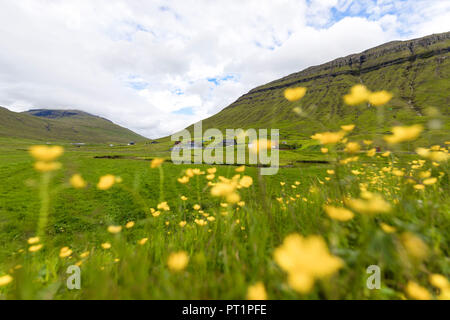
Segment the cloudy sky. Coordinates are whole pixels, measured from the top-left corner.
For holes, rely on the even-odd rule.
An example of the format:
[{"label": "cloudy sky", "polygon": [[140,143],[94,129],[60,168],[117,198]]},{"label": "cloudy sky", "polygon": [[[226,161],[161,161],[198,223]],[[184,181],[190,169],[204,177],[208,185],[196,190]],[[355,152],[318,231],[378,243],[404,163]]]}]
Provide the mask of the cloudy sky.
[{"label": "cloudy sky", "polygon": [[32,108],[78,109],[102,116],[152,139],[170,134],[196,121],[214,114],[254,87],[308,67],[350,54],[356,53],[391,40],[407,39],[450,30],[450,2],[443,0],[249,0],[69,0],[0,0],[0,105],[15,111],[22,111]]}]

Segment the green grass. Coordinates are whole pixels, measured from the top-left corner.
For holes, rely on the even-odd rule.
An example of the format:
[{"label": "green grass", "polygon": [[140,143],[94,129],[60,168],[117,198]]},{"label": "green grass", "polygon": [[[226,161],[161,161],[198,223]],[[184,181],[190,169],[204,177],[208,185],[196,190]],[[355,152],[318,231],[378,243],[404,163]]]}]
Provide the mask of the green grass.
[{"label": "green grass", "polygon": [[[448,199],[448,167],[445,163],[437,168],[427,161],[421,169],[410,169],[416,156],[397,152],[395,167],[404,167],[416,180],[420,171],[432,169],[432,176],[440,177],[437,184],[426,187],[424,191],[415,190],[404,178],[387,174],[372,184],[369,177],[378,176],[379,169],[388,165],[388,159],[379,156],[372,158],[362,156],[360,161],[347,165],[303,163],[281,169],[276,176],[259,176],[257,167],[247,167],[244,174],[253,177],[253,186],[238,191],[246,205],[238,210],[235,205],[224,209],[220,205],[223,200],[211,196],[205,175],[195,176],[187,185],[176,182],[188,167],[205,169],[212,167],[206,165],[178,166],[167,162],[163,164],[164,180],[161,190],[159,170],[150,168],[148,159],[160,153],[141,143],[133,147],[114,149],[91,146],[79,148],[67,147],[62,159],[63,169],[52,175],[49,220],[42,242],[45,247],[36,253],[28,252],[27,239],[35,235],[40,211],[39,183],[41,175],[32,169],[33,160],[26,151],[30,140],[4,140],[1,146],[0,161],[0,275],[12,274],[14,281],[0,288],[0,297],[10,299],[245,299],[249,285],[262,281],[270,299],[402,299],[405,295],[405,287],[409,280],[419,283],[438,296],[426,277],[432,273],[450,275],[449,255],[450,203]],[[274,261],[273,252],[290,233],[322,236],[332,254],[341,258],[345,265],[331,277],[318,281],[308,294],[300,294],[288,286],[286,273]],[[359,198],[359,183],[368,183],[368,189],[380,193],[394,207],[391,213],[371,216],[356,213],[350,222],[340,222],[330,219],[322,209],[323,203],[330,202],[338,206],[343,195]],[[417,260],[407,255],[401,238],[407,231],[422,239],[428,248],[428,257]],[[166,265],[169,253],[184,250],[190,258],[187,268],[179,273],[171,272]],[[83,260],[81,267],[81,290],[68,290],[65,284],[67,267]],[[368,290],[366,268],[373,264],[382,267],[381,290]],[[123,182],[106,191],[97,190],[96,186],[99,176],[110,174],[122,177]],[[197,226],[193,220],[202,216],[191,207],[199,203],[205,212],[217,219],[204,226]],[[87,189],[76,190],[70,187],[68,181],[73,173],[81,173],[88,183]],[[172,209],[155,218],[148,210],[155,207],[163,199],[167,201]],[[109,225],[124,225],[129,221],[135,221],[136,225],[115,235],[106,232]],[[233,177],[236,166],[218,166],[216,176]],[[59,249],[68,245],[74,252],[69,258],[59,258]],[[379,228],[381,221],[398,229],[390,235]],[[123,155],[118,159],[99,159],[94,157],[107,154]],[[109,251],[100,248],[105,241],[113,245]],[[326,169],[336,169],[339,176],[327,174]],[[356,168],[366,174],[357,176],[350,172]],[[80,253],[90,251],[89,258],[80,259]],[[283,159],[294,160],[294,155],[283,153]],[[136,242],[146,236],[148,242],[142,246]],[[177,225],[181,221],[188,221],[184,229]],[[341,152],[328,157],[346,157]],[[189,197],[187,201],[180,200],[181,194]],[[297,181],[301,182],[295,189],[291,187]]]}]

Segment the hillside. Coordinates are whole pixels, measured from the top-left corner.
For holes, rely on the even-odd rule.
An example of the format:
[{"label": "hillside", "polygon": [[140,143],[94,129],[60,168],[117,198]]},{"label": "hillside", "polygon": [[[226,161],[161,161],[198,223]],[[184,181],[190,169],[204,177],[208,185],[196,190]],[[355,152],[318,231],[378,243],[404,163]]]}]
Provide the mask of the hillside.
[{"label": "hillside", "polygon": [[76,143],[127,143],[131,141],[138,142],[148,140],[130,130],[117,125],[110,121],[100,117],[76,110],[48,110],[44,109],[32,110],[26,112],[20,113],[13,112],[5,108],[0,107],[0,137],[8,137],[30,139],[44,141],[62,141]]},{"label": "hillside", "polygon": [[[432,118],[430,114],[431,106],[439,110],[438,117],[443,125],[433,133],[442,136],[448,134],[450,109],[450,32],[407,41],[395,41],[355,54],[297,72],[253,89],[217,114],[203,121],[203,128],[279,128],[283,139],[303,139],[318,131],[338,129],[341,124],[353,123],[357,125],[354,133],[386,133],[392,125],[416,123],[425,123]],[[362,83],[372,90],[386,89],[394,93],[394,99],[384,109],[384,120],[380,126],[377,122],[377,109],[369,105],[354,107],[345,106],[341,98],[355,84]],[[283,96],[284,89],[298,86],[307,87],[308,91],[300,103],[289,103]],[[297,106],[301,107],[303,111],[301,117],[291,110]]]}]

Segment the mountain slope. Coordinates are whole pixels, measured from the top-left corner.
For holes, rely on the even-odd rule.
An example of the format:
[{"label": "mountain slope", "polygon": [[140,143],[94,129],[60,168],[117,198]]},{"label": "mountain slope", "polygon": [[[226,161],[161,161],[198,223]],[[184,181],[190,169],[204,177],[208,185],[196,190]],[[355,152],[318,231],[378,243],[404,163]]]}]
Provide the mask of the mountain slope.
[{"label": "mountain slope", "polygon": [[[203,128],[279,128],[281,137],[287,139],[303,139],[318,131],[337,130],[340,125],[352,123],[358,125],[354,132],[386,133],[392,125],[416,123],[425,123],[431,119],[430,110],[439,111],[439,117],[443,126],[436,132],[442,136],[448,133],[450,109],[450,32],[407,41],[395,41],[355,54],[298,72],[253,89],[217,114],[203,121]],[[383,122],[377,123],[377,109],[369,105],[354,107],[345,106],[341,97],[348,92],[352,86],[361,82],[372,90],[386,89],[394,93],[394,98],[384,109]],[[290,103],[282,96],[285,88],[303,86],[308,88],[306,96],[298,103]],[[302,108],[301,116],[294,113],[292,109],[298,106]],[[192,126],[187,129],[192,130]]]},{"label": "mountain slope", "polygon": [[130,130],[117,125],[106,119],[80,111],[74,110],[48,110],[44,109],[32,110],[26,112],[20,113],[13,112],[5,108],[0,107],[0,137],[6,137],[23,138],[44,141],[61,141],[77,143],[127,143],[131,141],[145,141],[147,139],[135,133]]}]

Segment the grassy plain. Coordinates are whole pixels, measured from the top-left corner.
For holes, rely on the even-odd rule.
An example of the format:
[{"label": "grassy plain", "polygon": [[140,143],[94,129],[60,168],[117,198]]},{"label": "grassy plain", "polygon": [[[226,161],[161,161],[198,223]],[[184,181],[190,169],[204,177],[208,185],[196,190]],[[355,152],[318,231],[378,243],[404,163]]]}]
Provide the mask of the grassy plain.
[{"label": "grassy plain", "polygon": [[[41,174],[33,170],[33,160],[27,150],[34,141],[1,139],[0,158],[0,276],[11,275],[12,281],[0,287],[0,298],[12,299],[245,299],[251,286],[262,282],[264,294],[257,290],[256,297],[267,297],[271,299],[397,299],[417,297],[417,291],[411,291],[411,283],[418,284],[433,298],[439,298],[445,290],[434,287],[430,282],[430,274],[440,274],[448,279],[450,273],[449,254],[450,211],[448,165],[427,160],[418,164],[418,155],[398,152],[385,157],[378,154],[372,157],[361,153],[358,161],[342,164],[334,160],[347,158],[343,152],[322,155],[316,148],[281,152],[283,168],[275,176],[259,176],[257,167],[247,166],[244,172],[235,173],[236,166],[218,166],[213,181],[218,182],[218,176],[230,178],[237,174],[251,176],[254,183],[248,188],[237,190],[244,204],[225,204],[224,199],[212,196],[206,173],[193,176],[186,185],[177,181],[189,168],[210,169],[211,165],[175,165],[166,161],[160,168],[150,169],[150,158],[169,156],[165,144],[108,147],[96,145],[77,148],[66,145],[61,161],[63,168],[51,174],[49,220],[39,242],[44,247],[36,252],[30,252],[27,240],[35,236],[42,203]],[[338,257],[343,265],[330,275],[318,277],[309,290],[297,290],[273,254],[289,234],[299,234],[307,238],[316,234],[323,240],[330,255]],[[384,214],[376,208],[370,213],[350,208],[355,217],[347,221],[332,219],[324,210],[324,204],[341,207],[345,198],[371,201],[367,192],[381,195],[390,209]],[[66,288],[67,267],[75,264],[81,265],[81,290],[70,290]],[[366,283],[369,274],[365,271],[370,264],[381,267],[381,290],[368,290]],[[170,254],[181,251],[190,257],[186,267],[176,273],[167,265]],[[96,185],[100,177],[108,173],[123,179],[108,190],[97,190]],[[85,189],[73,189],[69,183],[70,177],[78,172],[89,183]],[[166,200],[171,209],[154,218],[150,210]],[[414,186],[423,184],[423,172],[427,172],[438,181],[419,190]],[[310,159],[327,159],[331,163],[301,163],[302,156]],[[111,225],[122,226],[121,232],[114,234],[106,230]],[[61,257],[61,248],[68,246],[72,252],[66,257]],[[312,264],[320,264],[321,260],[309,257],[306,249],[304,259],[312,258]],[[391,172],[404,168],[404,175],[398,176]],[[136,222],[132,228],[124,228],[129,221]],[[196,219],[205,221],[207,225],[196,224]],[[112,244],[108,250],[101,246],[106,243]],[[187,221],[184,227],[179,226],[180,221]],[[193,209],[196,204],[201,206],[200,210]]]}]

